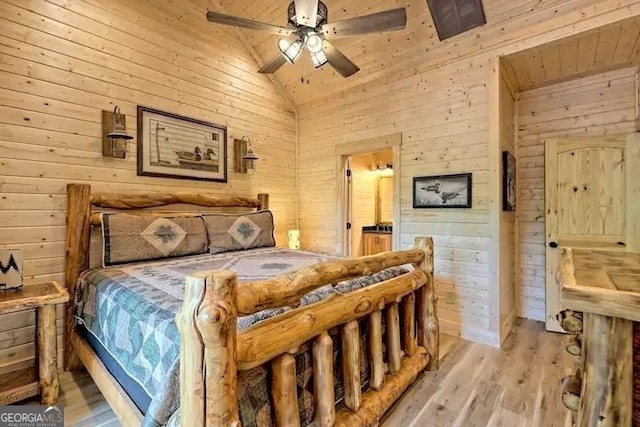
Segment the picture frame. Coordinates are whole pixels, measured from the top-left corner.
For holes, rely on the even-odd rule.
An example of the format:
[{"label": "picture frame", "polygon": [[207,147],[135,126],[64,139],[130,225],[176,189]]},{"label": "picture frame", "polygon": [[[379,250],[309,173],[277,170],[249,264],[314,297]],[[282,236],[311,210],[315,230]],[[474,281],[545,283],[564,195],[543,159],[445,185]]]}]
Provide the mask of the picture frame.
[{"label": "picture frame", "polygon": [[448,209],[458,208],[467,209],[472,207],[472,173],[457,174],[415,177],[413,179],[413,209]]},{"label": "picture frame", "polygon": [[17,289],[21,288],[23,284],[23,258],[22,249],[4,249],[0,251],[0,290]]},{"label": "picture frame", "polygon": [[143,106],[137,106],[137,175],[142,176],[149,176],[222,182],[227,182],[227,127],[166,112]]},{"label": "picture frame", "polygon": [[516,193],[516,158],[508,151],[503,151],[502,156],[503,167],[502,180],[502,185],[503,211],[507,211],[511,212],[516,211],[517,196]]}]

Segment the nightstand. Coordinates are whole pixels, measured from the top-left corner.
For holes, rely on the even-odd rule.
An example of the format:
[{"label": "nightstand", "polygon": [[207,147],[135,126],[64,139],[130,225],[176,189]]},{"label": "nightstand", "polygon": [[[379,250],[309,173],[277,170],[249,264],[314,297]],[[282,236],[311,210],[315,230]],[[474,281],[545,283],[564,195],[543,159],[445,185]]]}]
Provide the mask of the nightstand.
[{"label": "nightstand", "polygon": [[55,281],[41,284],[25,286],[17,290],[0,290],[0,314],[5,314],[32,309],[36,309],[36,352],[38,360],[37,368],[29,367],[0,376],[0,405],[7,405],[36,395],[41,392],[41,404],[50,405],[57,401],[59,392],[59,383],[57,363],[57,347],[56,304],[67,302],[70,294]]}]

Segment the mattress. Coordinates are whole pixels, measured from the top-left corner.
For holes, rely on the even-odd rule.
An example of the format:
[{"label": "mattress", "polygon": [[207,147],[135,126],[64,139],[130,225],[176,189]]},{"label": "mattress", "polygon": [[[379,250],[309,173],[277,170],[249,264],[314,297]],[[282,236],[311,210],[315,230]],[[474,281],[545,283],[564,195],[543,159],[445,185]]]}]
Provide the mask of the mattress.
[{"label": "mattress", "polygon": [[[274,248],[262,248],[211,255],[202,255],[89,270],[81,275],[75,295],[77,307],[76,316],[79,331],[145,416],[143,426],[177,425],[179,417],[179,335],[174,319],[182,303],[185,276],[198,271],[225,269],[236,271],[240,283],[273,277],[331,259],[328,255]],[[269,373],[262,367],[239,373],[238,389],[242,426],[266,426],[272,423],[272,410],[268,393]],[[300,414],[303,426],[313,421],[313,397],[312,362],[310,350],[303,347],[296,357]],[[306,295],[301,303],[305,305],[319,301],[334,293],[344,293],[403,274],[411,267],[399,267],[386,270],[375,275],[343,282],[334,286],[325,286]],[[238,318],[238,331],[288,310],[288,308],[277,308]],[[368,378],[367,358],[363,358],[361,373],[364,387]],[[336,383],[336,398],[342,398],[342,386]],[[339,351],[340,340],[336,338],[334,344],[336,358]],[[337,371],[341,363],[334,363]],[[342,376],[336,371],[336,379]]]}]

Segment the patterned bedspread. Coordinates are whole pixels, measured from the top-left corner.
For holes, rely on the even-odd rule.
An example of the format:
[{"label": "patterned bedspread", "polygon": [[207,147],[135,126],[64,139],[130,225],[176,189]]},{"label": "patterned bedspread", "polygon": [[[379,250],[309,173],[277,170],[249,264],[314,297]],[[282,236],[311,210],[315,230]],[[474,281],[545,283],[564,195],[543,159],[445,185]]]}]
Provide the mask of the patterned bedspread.
[{"label": "patterned bedspread", "polygon": [[[174,319],[182,303],[185,276],[196,271],[227,269],[237,272],[240,283],[278,275],[333,258],[325,255],[274,248],[262,248],[214,255],[203,255],[90,270],[81,275],[75,298],[77,305],[76,317],[115,359],[122,369],[141,386],[151,399],[143,424],[149,426],[179,425],[179,335]],[[267,426],[272,424],[272,412],[268,394],[269,372],[262,367],[240,373],[238,386],[242,426]],[[313,400],[312,361],[309,349],[303,347],[296,357],[301,418],[304,426],[313,421]],[[407,271],[404,267],[389,269],[377,274],[318,289],[303,298],[302,305],[318,302],[333,293],[344,293],[397,276]],[[238,319],[238,330],[243,330],[260,321],[283,312],[288,308],[268,310]],[[361,367],[363,382],[369,377],[366,359]],[[336,383],[336,399],[342,399],[342,386]],[[336,378],[340,378],[339,367],[341,363],[336,363]],[[341,341],[334,338],[334,345]]]}]

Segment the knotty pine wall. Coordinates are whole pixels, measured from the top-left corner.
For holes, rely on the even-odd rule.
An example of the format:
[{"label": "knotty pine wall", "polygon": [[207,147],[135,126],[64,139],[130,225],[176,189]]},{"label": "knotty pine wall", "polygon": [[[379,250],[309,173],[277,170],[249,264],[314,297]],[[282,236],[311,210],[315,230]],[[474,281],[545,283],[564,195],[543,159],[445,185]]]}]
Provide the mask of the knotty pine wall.
[{"label": "knotty pine wall", "polygon": [[593,136],[632,133],[634,129],[635,104],[634,87],[636,68],[627,68],[524,92],[517,95],[517,124],[518,128],[516,153],[518,160],[518,181],[519,194],[517,220],[519,231],[518,235],[519,273],[517,277],[519,291],[518,316],[545,321],[545,229],[544,142],[546,138],[573,136]]},{"label": "knotty pine wall", "polygon": [[[68,182],[90,183],[95,191],[122,192],[194,192],[254,196],[267,191],[276,220],[277,241],[285,245],[287,229],[296,228],[297,205],[296,180],[296,124],[293,108],[268,78],[255,72],[258,66],[244,45],[226,29],[207,24],[205,17],[206,2],[157,0],[150,2],[115,0],[0,0],[0,248],[21,248],[24,253],[25,285],[52,280],[63,281],[66,200],[65,187]],[[136,105],[143,105],[228,126],[230,155],[233,137],[249,136],[260,159],[255,176],[234,174],[231,156],[228,184],[136,176],[135,140],[129,160],[104,159],[101,154],[101,109],[112,110],[116,103],[126,115],[128,131],[136,136]],[[0,316],[0,374],[33,364],[33,313]]]},{"label": "knotty pine wall", "polygon": [[[476,65],[467,62],[444,67],[439,71],[403,80],[367,85],[359,90],[345,93],[340,96],[303,106],[299,112],[300,142],[299,154],[300,170],[300,224],[304,234],[303,247],[335,254],[337,242],[335,224],[337,181],[334,144],[402,131],[403,141],[400,165],[394,165],[394,172],[401,185],[401,223],[393,227],[401,233],[402,248],[410,247],[418,235],[434,236],[436,251],[436,265],[439,295],[438,310],[442,330],[486,342],[492,342],[489,332],[489,255],[488,200],[487,93],[488,63]],[[412,210],[412,177],[473,171],[473,210]]]},{"label": "knotty pine wall", "polygon": [[515,271],[518,265],[517,254],[515,247],[515,212],[502,211],[502,199],[504,179],[502,152],[507,151],[515,156],[515,118],[516,114],[513,90],[507,82],[507,77],[501,72],[500,79],[500,154],[500,189],[501,199],[499,216],[500,220],[500,268],[499,274],[500,290],[500,339],[502,343],[511,330],[516,317],[517,310],[516,303]]},{"label": "knotty pine wall", "polygon": [[[610,1],[574,0],[561,3],[538,2],[533,6],[524,0],[510,1],[514,12],[475,30],[432,47],[429,40],[413,39],[409,43],[424,45],[425,58],[403,58],[403,68],[360,86],[301,105],[299,109],[299,152],[300,224],[305,248],[337,253],[337,231],[331,225],[337,223],[337,182],[335,146],[401,131],[403,140],[400,165],[393,165],[401,187],[401,222],[393,225],[400,234],[402,248],[409,248],[417,235],[432,235],[435,241],[436,277],[439,297],[438,312],[443,332],[495,345],[500,343],[501,316],[499,276],[500,222],[491,219],[500,216],[500,183],[499,138],[490,139],[488,112],[490,99],[487,83],[490,79],[492,58],[518,51],[639,14],[640,3],[636,1]],[[473,208],[469,210],[412,210],[412,176],[473,172]]]}]

